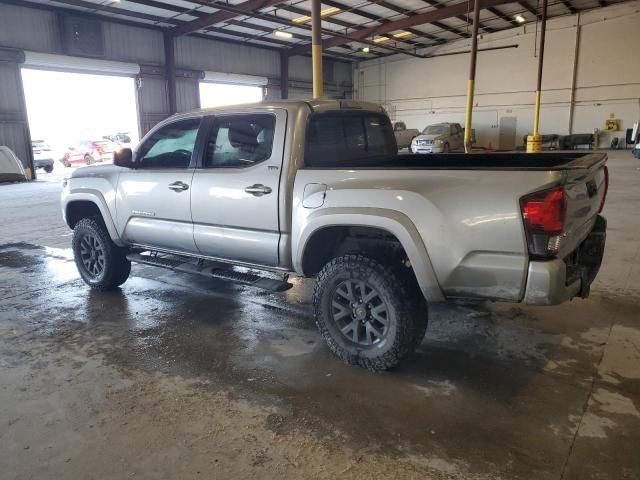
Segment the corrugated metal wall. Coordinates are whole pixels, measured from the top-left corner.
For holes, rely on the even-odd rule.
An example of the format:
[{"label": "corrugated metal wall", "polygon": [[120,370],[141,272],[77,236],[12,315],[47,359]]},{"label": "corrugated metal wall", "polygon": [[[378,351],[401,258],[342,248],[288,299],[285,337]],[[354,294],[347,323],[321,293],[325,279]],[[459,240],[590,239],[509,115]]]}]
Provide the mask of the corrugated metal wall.
[{"label": "corrugated metal wall", "polygon": [[178,67],[201,70],[273,77],[279,77],[279,53],[274,51],[254,48],[249,46],[215,42],[200,38],[199,37],[179,37],[176,41],[176,63]]}]

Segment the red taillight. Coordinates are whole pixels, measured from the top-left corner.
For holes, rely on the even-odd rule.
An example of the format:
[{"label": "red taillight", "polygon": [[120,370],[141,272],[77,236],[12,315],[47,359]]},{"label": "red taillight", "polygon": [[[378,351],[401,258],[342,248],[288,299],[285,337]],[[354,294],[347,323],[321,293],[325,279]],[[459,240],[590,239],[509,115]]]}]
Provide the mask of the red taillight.
[{"label": "red taillight", "polygon": [[520,203],[530,255],[548,257],[558,253],[560,236],[564,233],[566,214],[566,193],[564,187],[556,187],[530,194],[521,198]]},{"label": "red taillight", "polygon": [[553,189],[541,191],[521,198],[521,207],[524,220],[527,227],[533,231],[543,233],[549,235],[558,235],[563,233],[565,220],[566,208],[566,194],[563,187],[559,187]]},{"label": "red taillight", "polygon": [[604,165],[604,172],[605,182],[604,191],[599,208],[598,213],[601,213],[604,207],[609,185],[609,180],[608,167]]}]

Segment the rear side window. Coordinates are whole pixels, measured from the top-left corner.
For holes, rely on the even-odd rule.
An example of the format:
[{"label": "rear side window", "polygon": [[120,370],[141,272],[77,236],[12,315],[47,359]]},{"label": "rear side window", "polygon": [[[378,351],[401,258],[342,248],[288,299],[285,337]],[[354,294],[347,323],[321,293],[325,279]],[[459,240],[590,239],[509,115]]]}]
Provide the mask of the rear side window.
[{"label": "rear side window", "polygon": [[359,112],[332,112],[331,113],[312,115],[308,129],[305,156],[305,166],[339,166],[352,160],[378,159],[385,156],[395,155],[397,151],[393,129],[389,120],[385,115]]},{"label": "rear side window", "polygon": [[275,129],[275,116],[271,114],[245,114],[243,115],[234,115],[222,116],[215,119],[213,131],[208,141],[204,167],[209,168],[238,168],[247,167],[269,159],[272,154]]},{"label": "rear side window", "polygon": [[190,164],[201,119],[197,118],[178,121],[165,126],[156,131],[144,143],[141,147],[137,157],[141,159],[141,164],[140,168],[188,168]]}]

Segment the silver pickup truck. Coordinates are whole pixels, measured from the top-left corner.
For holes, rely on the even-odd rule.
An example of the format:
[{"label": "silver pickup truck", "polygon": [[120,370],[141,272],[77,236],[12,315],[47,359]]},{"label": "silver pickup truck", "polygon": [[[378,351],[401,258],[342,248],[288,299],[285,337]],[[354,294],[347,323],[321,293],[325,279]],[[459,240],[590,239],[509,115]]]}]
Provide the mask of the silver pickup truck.
[{"label": "silver pickup truck", "polygon": [[398,155],[391,122],[379,106],[362,102],[321,100],[265,103],[177,114],[155,126],[133,152],[126,148],[115,155],[114,164],[79,168],[65,182],[61,208],[67,225],[74,230],[73,249],[78,270],[87,285],[100,290],[116,288],[129,277],[132,261],[240,282],[277,291],[289,288],[289,274],[316,278],[313,301],[316,324],[333,352],[345,361],[374,370],[389,369],[411,354],[421,341],[427,328],[427,304],[460,297],[544,305],[558,304],[574,297],[586,297],[603,258],[606,223],[601,215],[608,184],[604,153]]}]

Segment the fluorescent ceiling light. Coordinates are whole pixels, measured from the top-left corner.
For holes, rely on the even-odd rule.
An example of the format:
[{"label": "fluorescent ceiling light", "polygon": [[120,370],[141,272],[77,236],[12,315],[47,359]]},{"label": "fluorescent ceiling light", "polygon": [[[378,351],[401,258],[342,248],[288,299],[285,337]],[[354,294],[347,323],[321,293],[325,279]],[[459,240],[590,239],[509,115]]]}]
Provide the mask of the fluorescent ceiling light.
[{"label": "fluorescent ceiling light", "polygon": [[[342,9],[335,7],[331,7],[326,9],[325,9],[320,12],[321,17],[323,17],[338,14],[341,10]],[[306,15],[291,20],[295,23],[299,23],[300,24],[305,23],[311,21],[311,17]]]},{"label": "fluorescent ceiling light", "polygon": [[370,48],[368,47],[364,47],[363,49],[362,47],[362,52],[364,53],[368,53],[370,52]]},{"label": "fluorescent ceiling light", "polygon": [[389,40],[389,38],[387,37],[378,37],[372,40],[374,41],[372,42],[377,43],[381,43]]},{"label": "fluorescent ceiling light", "polygon": [[521,15],[519,14],[514,17],[514,20],[519,23],[524,23],[526,21],[524,17]]},{"label": "fluorescent ceiling light", "polygon": [[404,38],[412,35],[412,33],[407,31],[404,31],[394,34],[393,35],[394,38]]},{"label": "fluorescent ceiling light", "polygon": [[292,33],[285,31],[280,30],[276,30],[273,32],[275,36],[277,36],[283,38],[291,39],[293,37]]}]

